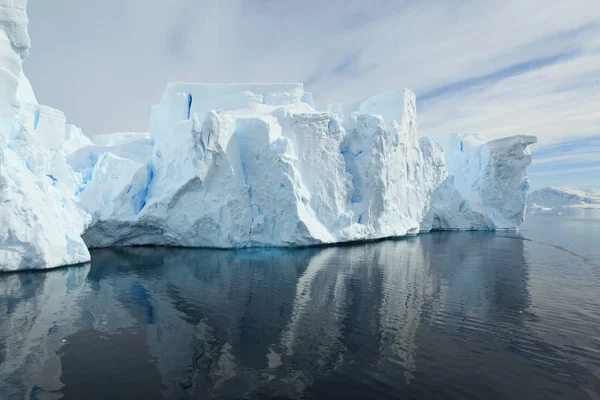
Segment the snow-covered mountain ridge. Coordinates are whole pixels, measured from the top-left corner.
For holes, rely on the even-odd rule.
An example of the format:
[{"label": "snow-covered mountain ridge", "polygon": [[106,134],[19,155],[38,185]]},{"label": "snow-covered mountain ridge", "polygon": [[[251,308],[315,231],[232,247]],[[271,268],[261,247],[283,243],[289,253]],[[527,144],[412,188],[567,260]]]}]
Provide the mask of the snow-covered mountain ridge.
[{"label": "snow-covered mountain ridge", "polygon": [[567,207],[570,208],[596,208],[600,209],[600,190],[592,189],[580,189],[568,187],[555,188],[553,187],[549,187],[531,192],[528,197],[528,203],[532,210],[539,209],[551,209]]}]

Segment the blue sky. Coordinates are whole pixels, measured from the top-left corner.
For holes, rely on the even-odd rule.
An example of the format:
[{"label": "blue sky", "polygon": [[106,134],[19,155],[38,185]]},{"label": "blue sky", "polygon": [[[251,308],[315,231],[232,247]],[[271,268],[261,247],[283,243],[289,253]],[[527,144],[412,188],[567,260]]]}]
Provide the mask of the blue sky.
[{"label": "blue sky", "polygon": [[391,88],[409,88],[418,95],[419,133],[471,132],[494,138],[521,133],[538,135],[539,144],[533,148],[535,160],[530,170],[533,188],[549,185],[600,187],[600,7],[598,0],[417,1],[287,0],[52,0],[29,0],[30,32],[34,47],[24,67],[41,102],[59,108],[88,134],[146,130],[150,106],[158,101],[167,81],[216,82],[305,82],[320,109],[328,103],[341,102],[348,114],[365,98]]}]

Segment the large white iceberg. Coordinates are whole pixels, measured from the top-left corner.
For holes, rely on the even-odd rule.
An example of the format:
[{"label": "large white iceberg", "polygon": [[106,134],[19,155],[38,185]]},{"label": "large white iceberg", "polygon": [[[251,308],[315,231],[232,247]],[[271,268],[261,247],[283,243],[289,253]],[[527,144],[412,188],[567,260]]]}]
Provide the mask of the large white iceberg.
[{"label": "large white iceberg", "polygon": [[52,267],[89,261],[86,244],[91,247],[146,245],[230,247],[315,245],[409,235],[434,229],[515,229],[522,223],[528,186],[526,167],[532,161],[528,147],[536,138],[522,135],[488,142],[476,135],[447,135],[431,138],[417,136],[415,95],[407,90],[392,90],[366,100],[357,111],[345,117],[340,104],[329,105],[325,112],[315,110],[311,95],[299,83],[210,85],[170,83],[159,104],[152,109],[148,133],[120,133],[87,138],[57,110],[39,104],[20,66],[28,52],[30,40],[27,31],[26,0],[0,0],[0,255],[0,271]]},{"label": "large white iceberg", "polygon": [[[340,105],[330,106],[328,113],[315,110],[301,84],[243,84],[219,85],[174,83],[169,85],[160,103],[153,107],[149,132],[153,149],[149,158],[125,157],[119,144],[113,153],[108,147],[95,166],[89,183],[80,195],[84,206],[95,218],[83,238],[92,247],[147,245],[231,247],[313,245],[408,235],[435,229],[516,229],[523,220],[528,183],[525,171],[531,160],[528,146],[536,141],[534,136],[517,136],[488,142],[477,135],[443,135],[433,138],[417,137],[415,95],[407,90],[390,91],[370,98],[361,105],[358,112],[344,118]],[[146,154],[148,144],[144,143],[138,154]]]}]

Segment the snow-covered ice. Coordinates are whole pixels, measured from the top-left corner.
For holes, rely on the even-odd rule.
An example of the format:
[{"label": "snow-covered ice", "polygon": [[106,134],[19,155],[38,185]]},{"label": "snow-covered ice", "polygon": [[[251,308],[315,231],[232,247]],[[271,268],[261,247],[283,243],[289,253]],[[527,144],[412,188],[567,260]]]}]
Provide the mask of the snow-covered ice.
[{"label": "snow-covered ice", "polygon": [[66,162],[66,154],[76,148],[90,144],[89,140],[76,128],[67,124],[63,112],[38,104],[32,88],[21,68],[22,61],[28,54],[30,41],[27,29],[26,0],[0,0],[0,259],[0,270],[13,270],[33,268],[47,268],[89,261],[89,253],[81,235],[90,219],[80,206],[75,194],[81,179]]},{"label": "snow-covered ice", "polygon": [[537,190],[530,193],[528,197],[528,201],[529,207],[533,210],[538,209],[544,211],[549,211],[553,209],[570,208],[595,209],[600,209],[600,190],[592,189],[582,189],[567,187],[549,187]]},{"label": "snow-covered ice", "polygon": [[526,200],[529,183],[526,173],[526,168],[531,162],[531,154],[528,146],[536,142],[535,136],[520,135],[489,141],[478,135],[443,134],[430,137],[444,147],[446,165],[449,176],[437,189],[433,196],[432,205],[422,224],[422,230],[472,230],[515,229],[524,222]]},{"label": "snow-covered ice", "polygon": [[[149,132],[153,149],[148,160],[106,155],[96,165],[90,182],[82,195],[83,206],[94,215],[94,221],[83,237],[91,247],[156,244],[161,245],[226,247],[314,245],[408,235],[433,229],[516,229],[523,221],[528,183],[525,169],[532,159],[528,147],[536,138],[524,135],[491,141],[475,135],[444,135],[418,138],[415,95],[407,90],[389,91],[366,100],[357,112],[345,117],[340,105],[330,105],[327,112],[316,111],[306,99],[302,84],[248,84],[220,85],[175,83],[168,85],[160,103],[153,107]],[[95,194],[89,198],[83,196],[87,190]]]},{"label": "snow-covered ice", "polygon": [[148,133],[119,133],[95,136],[90,140],[77,128],[67,123],[63,112],[39,104],[21,66],[31,44],[27,30],[26,0],[0,0],[0,270],[47,268],[89,261],[88,247],[146,245],[230,247],[315,245],[409,235],[433,229],[516,229],[523,221],[528,183],[525,170],[531,159],[528,146],[536,141],[534,136],[517,136],[490,141],[475,135],[443,135],[429,138],[417,136],[416,96],[408,90],[391,90],[367,99],[355,113],[345,113],[340,104],[329,105],[326,112],[315,109],[312,95],[299,83],[265,84],[169,84],[160,102],[152,108]]}]

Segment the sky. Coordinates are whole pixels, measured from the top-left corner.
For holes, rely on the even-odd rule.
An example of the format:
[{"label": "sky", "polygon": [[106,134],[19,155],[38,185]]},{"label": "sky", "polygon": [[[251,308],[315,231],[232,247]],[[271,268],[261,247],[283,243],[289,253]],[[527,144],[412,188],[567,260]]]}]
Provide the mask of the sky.
[{"label": "sky", "polygon": [[355,110],[360,102],[377,93],[394,88],[409,88],[417,94],[419,134],[423,135],[452,132],[481,134],[491,139],[516,134],[537,134],[539,143],[533,147],[534,162],[529,170],[533,189],[545,186],[600,187],[600,0],[430,0],[426,1],[278,0],[28,0],[29,30],[33,45],[24,68],[41,103],[63,110],[71,123],[80,126],[87,135],[124,131],[146,131],[151,105],[157,103],[168,81],[215,83],[238,82],[305,82],[305,90],[313,92],[317,108],[324,109],[328,103],[342,102],[346,115]]}]

